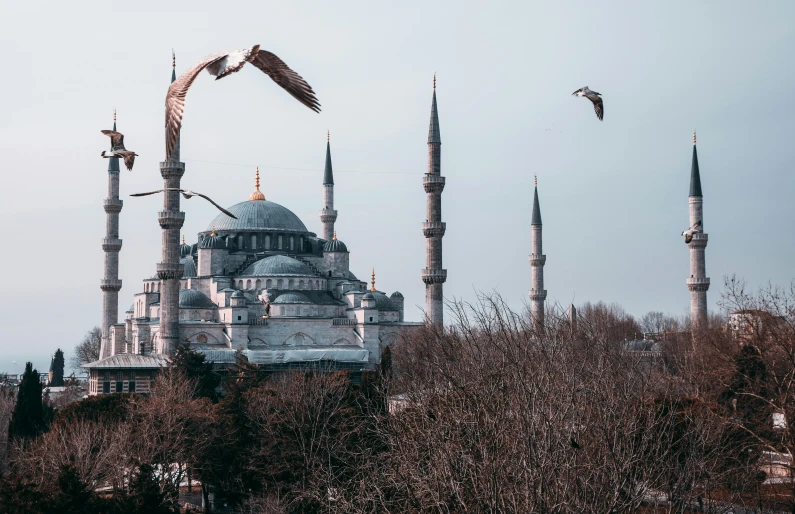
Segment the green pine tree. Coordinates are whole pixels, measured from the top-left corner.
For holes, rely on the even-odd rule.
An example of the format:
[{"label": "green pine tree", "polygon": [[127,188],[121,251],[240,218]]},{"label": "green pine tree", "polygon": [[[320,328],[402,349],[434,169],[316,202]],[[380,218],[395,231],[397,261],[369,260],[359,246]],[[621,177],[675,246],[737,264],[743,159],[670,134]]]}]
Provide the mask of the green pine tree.
[{"label": "green pine tree", "polygon": [[178,347],[172,361],[173,368],[184,374],[189,379],[197,381],[197,396],[207,398],[214,402],[218,401],[217,388],[221,382],[221,378],[219,374],[214,371],[212,362],[206,362],[204,354],[194,351],[186,342]]},{"label": "green pine tree", "polygon": [[32,439],[45,430],[43,403],[42,405],[42,387],[37,370],[33,369],[32,363],[28,362],[20,384],[15,408],[13,412],[9,427],[9,441],[16,439],[27,441]]},{"label": "green pine tree", "polygon": [[49,386],[54,387],[60,387],[64,386],[64,366],[65,364],[63,352],[59,349],[57,349],[51,361],[50,370],[51,376]]}]

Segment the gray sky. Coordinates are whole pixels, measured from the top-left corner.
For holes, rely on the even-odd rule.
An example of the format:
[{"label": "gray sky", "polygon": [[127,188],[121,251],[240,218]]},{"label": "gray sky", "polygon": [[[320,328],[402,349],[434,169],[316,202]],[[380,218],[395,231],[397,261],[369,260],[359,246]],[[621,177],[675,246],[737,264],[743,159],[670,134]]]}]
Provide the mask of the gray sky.
[{"label": "gray sky", "polygon": [[[312,231],[320,232],[321,185],[326,129],[331,129],[339,236],[351,251],[351,269],[363,279],[375,265],[379,289],[404,293],[408,319],[419,320],[424,298],[423,188],[432,74],[437,72],[442,144],[443,202],[446,296],[472,299],[476,290],[497,290],[519,309],[530,286],[530,220],[533,174],[537,173],[544,226],[545,276],[550,301],[617,301],[636,316],[653,309],[679,315],[688,313],[688,251],[679,234],[686,226],[692,131],[697,128],[704,198],[710,308],[717,309],[723,275],[736,273],[753,285],[790,282],[795,239],[791,236],[794,146],[791,142],[795,3],[789,2],[565,2],[246,2],[52,2],[7,2],[0,20],[0,40],[6,56],[0,90],[0,165],[4,180],[0,195],[6,242],[0,255],[4,285],[0,301],[0,370],[21,370],[10,361],[32,360],[45,372],[56,346],[69,352],[87,330],[99,323],[107,161],[98,157],[109,141],[98,131],[111,127],[114,106],[127,147],[140,153],[132,173],[122,170],[121,273],[120,311],[125,311],[160,257],[159,196],[133,200],[126,195],[162,186],[157,163],[164,157],[163,103],[170,76],[171,48],[176,49],[178,73],[210,52],[259,44],[280,56],[313,86],[322,105],[322,114],[311,113],[252,67],[216,84],[204,73],[188,95],[182,135],[183,185],[210,194],[224,206],[246,200],[253,188],[254,165],[260,165],[265,196],[293,210]],[[211,205],[196,199],[184,203],[186,236],[191,241],[217,215]],[[585,84],[604,95],[605,122],[598,122],[588,101],[569,94]]]}]

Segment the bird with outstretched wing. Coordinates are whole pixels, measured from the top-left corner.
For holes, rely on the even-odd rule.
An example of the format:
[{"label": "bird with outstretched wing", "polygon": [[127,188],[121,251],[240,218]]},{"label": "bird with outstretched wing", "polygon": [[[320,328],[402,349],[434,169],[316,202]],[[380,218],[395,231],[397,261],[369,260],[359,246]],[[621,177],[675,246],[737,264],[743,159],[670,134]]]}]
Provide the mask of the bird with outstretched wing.
[{"label": "bird with outstretched wing", "polygon": [[603,120],[604,111],[604,107],[602,98],[600,93],[591,90],[586,86],[575,91],[572,95],[577,96],[584,97],[588,99],[593,103],[594,109],[598,119],[601,121]]},{"label": "bird with outstretched wing", "polygon": [[139,197],[151,195],[164,192],[165,191],[179,191],[186,200],[196,196],[200,197],[208,201],[226,215],[234,219],[238,218],[229,211],[222,207],[206,195],[194,191],[177,188],[167,188],[149,192],[132,194],[129,196]]},{"label": "bird with outstretched wing", "polygon": [[260,49],[258,44],[249,48],[227,52],[216,53],[208,56],[182,74],[179,78],[170,85],[166,99],[166,159],[169,160],[176,145],[181,127],[187,92],[201,71],[205,69],[218,80],[238,71],[248,62],[251,63],[269,76],[279,85],[300,102],[316,112],[320,112],[320,105],[313,90],[305,80],[273,53]]},{"label": "bird with outstretched wing", "polygon": [[137,155],[132,151],[128,151],[124,146],[124,135],[121,133],[114,130],[101,130],[102,133],[110,137],[111,141],[111,152],[102,151],[101,156],[105,158],[118,157],[123,158],[126,167],[130,172],[132,169],[134,164],[134,160]]},{"label": "bird with outstretched wing", "polygon": [[694,234],[702,232],[701,226],[702,224],[701,219],[695,223],[688,229],[682,232],[682,234],[685,238],[685,243],[688,244],[692,241]]}]

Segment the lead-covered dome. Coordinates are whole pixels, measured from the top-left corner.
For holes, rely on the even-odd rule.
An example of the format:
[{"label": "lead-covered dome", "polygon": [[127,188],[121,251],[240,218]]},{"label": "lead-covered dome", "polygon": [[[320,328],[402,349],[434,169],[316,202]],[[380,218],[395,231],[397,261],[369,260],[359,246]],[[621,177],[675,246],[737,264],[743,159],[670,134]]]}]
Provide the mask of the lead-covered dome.
[{"label": "lead-covered dome", "polygon": [[272,303],[277,304],[308,304],[312,303],[306,296],[300,293],[286,293],[281,295]]},{"label": "lead-covered dome", "polygon": [[276,255],[257,260],[241,273],[242,276],[316,276],[309,266],[297,260],[287,256],[281,255]]},{"label": "lead-covered dome", "polygon": [[218,308],[206,295],[205,295],[199,291],[190,289],[183,289],[179,291],[179,308],[198,309]]},{"label": "lead-covered dome", "polygon": [[228,208],[238,219],[234,219],[222,213],[217,216],[209,225],[207,231],[214,227],[216,231],[276,231],[302,233],[309,232],[303,223],[292,211],[277,203],[265,200],[249,200],[234,205]]}]

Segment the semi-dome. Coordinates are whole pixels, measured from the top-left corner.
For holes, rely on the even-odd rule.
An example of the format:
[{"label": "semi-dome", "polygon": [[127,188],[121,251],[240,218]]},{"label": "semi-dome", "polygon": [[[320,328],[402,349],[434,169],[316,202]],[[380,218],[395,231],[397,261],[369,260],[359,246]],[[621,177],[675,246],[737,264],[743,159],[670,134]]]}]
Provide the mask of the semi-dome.
[{"label": "semi-dome", "polygon": [[312,303],[306,296],[300,293],[286,293],[281,295],[277,298],[271,303],[278,304],[307,304]]},{"label": "semi-dome", "polygon": [[277,231],[301,233],[309,232],[303,223],[293,212],[279,204],[265,200],[249,200],[233,205],[227,209],[238,218],[234,219],[222,213],[217,216],[209,226],[207,230],[214,228],[219,231]]},{"label": "semi-dome", "polygon": [[242,276],[315,276],[312,270],[305,264],[297,260],[287,256],[281,255],[276,255],[257,260],[241,273]]},{"label": "semi-dome", "polygon": [[182,278],[189,278],[196,277],[197,273],[195,263],[192,257],[188,256],[180,259],[180,264],[183,265],[183,274]]},{"label": "semi-dome", "polygon": [[190,289],[183,289],[179,291],[179,308],[198,309],[218,308],[206,295],[205,295],[199,291]]},{"label": "semi-dome", "polygon": [[366,299],[368,295],[372,297],[376,300],[376,308],[380,311],[391,311],[396,310],[389,297],[385,294],[379,291],[371,291],[364,296]]}]

